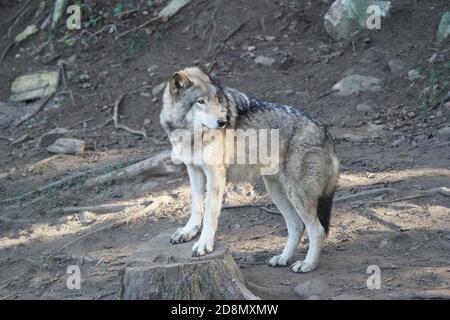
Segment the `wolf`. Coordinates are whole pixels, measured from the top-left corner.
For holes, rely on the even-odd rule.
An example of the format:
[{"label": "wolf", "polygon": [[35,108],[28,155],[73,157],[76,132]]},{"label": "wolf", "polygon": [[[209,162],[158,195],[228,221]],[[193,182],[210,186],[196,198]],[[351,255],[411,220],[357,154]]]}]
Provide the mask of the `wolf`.
[{"label": "wolf", "polygon": [[[288,238],[282,253],[274,256],[268,262],[270,266],[287,266],[296,251],[305,228],[309,237],[309,246],[305,259],[291,264],[294,272],[305,273],[316,269],[323,244],[328,234],[333,197],[338,181],[339,162],[336,156],[333,141],[325,126],[305,113],[293,107],[264,101],[223,85],[214,77],[197,67],[190,67],[173,73],[164,89],[160,117],[160,123],[167,134],[172,146],[172,159],[186,164],[192,192],[192,200],[191,215],[186,225],[175,232],[169,241],[174,244],[190,241],[202,230],[199,239],[192,247],[192,256],[196,257],[205,255],[213,251],[216,231],[226,184],[247,179],[252,180],[260,174],[270,196],[284,218],[287,226]],[[203,138],[203,153],[211,157],[223,157],[211,148],[218,145],[220,139],[205,139],[205,134],[214,131],[255,129],[253,130],[271,129],[279,131],[278,170],[269,174],[261,175],[262,164],[236,164],[218,161],[213,163],[193,162],[185,155],[192,151],[192,145],[188,143],[181,143],[178,132],[182,130],[193,136],[200,134]]]}]

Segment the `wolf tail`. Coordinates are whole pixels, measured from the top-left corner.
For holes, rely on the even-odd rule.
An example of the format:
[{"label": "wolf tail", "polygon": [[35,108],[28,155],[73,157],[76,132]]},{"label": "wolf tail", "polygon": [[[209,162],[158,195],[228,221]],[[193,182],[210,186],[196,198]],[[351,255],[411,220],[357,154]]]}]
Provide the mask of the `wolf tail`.
[{"label": "wolf tail", "polygon": [[334,194],[334,190],[330,193],[325,193],[319,197],[318,202],[317,213],[319,220],[321,224],[325,230],[325,233],[328,234],[329,228],[330,219],[332,207],[333,198]]}]

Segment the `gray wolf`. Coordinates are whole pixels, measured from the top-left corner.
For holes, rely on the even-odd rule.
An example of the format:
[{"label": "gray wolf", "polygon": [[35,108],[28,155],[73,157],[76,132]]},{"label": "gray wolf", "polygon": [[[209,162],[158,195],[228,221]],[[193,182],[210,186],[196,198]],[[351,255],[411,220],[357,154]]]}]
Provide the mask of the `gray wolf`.
[{"label": "gray wolf", "polygon": [[[178,133],[181,129],[193,136],[200,134],[203,140],[203,154],[214,158],[223,157],[211,149],[221,140],[204,138],[208,132],[221,132],[231,129],[249,130],[277,129],[279,133],[278,172],[268,175],[261,175],[266,188],[287,223],[288,239],[283,251],[269,260],[269,266],[286,266],[290,261],[298,246],[305,227],[309,237],[309,248],[305,259],[294,263],[291,268],[296,272],[308,272],[317,268],[320,253],[328,231],[333,197],[337,185],[339,164],[335,153],[332,139],[324,126],[304,113],[293,107],[266,102],[220,84],[218,80],[196,67],[190,67],[174,73],[169,80],[163,94],[163,104],[160,116],[160,121],[172,144],[172,157],[186,164],[192,191],[192,213],[186,225],[175,232],[170,241],[175,244],[192,240],[202,228],[201,235],[192,248],[192,256],[201,256],[212,252],[226,183],[240,181],[244,178],[252,179],[261,173],[261,164],[231,164],[227,162],[207,163],[194,163],[183,155],[192,151],[191,144],[181,143]],[[206,205],[203,204],[206,190]]]}]

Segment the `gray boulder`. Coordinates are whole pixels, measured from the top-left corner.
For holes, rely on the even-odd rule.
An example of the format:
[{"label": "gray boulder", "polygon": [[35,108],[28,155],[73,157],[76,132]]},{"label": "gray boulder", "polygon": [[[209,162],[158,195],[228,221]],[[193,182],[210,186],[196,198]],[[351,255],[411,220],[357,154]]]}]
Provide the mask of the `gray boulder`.
[{"label": "gray boulder", "polygon": [[436,37],[438,42],[441,42],[449,38],[450,34],[450,11],[447,11],[442,17],[440,23],[437,33]]},{"label": "gray boulder", "polygon": [[370,5],[377,5],[380,9],[380,13],[381,17],[385,17],[388,13],[391,6],[391,1],[359,0],[336,0],[330,7],[324,17],[324,23],[325,29],[330,36],[337,40],[342,39],[350,39],[353,33],[359,29],[363,28],[367,28],[367,21],[370,15],[367,12]]}]

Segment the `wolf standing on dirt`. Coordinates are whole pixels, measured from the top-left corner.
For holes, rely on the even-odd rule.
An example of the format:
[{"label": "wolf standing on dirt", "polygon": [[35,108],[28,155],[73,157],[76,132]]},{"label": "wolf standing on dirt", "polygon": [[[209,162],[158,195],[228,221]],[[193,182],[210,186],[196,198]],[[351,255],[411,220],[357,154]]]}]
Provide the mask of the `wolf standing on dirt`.
[{"label": "wolf standing on dirt", "polygon": [[[285,219],[288,231],[288,239],[282,253],[271,258],[269,262],[270,266],[286,266],[298,247],[305,225],[309,238],[309,247],[305,260],[296,262],[291,266],[295,272],[309,272],[317,267],[320,253],[328,231],[333,195],[337,184],[338,174],[338,161],[335,155],[333,142],[326,129],[321,123],[292,107],[266,102],[246,95],[236,90],[223,86],[219,82],[196,67],[192,67],[174,73],[166,86],[163,97],[163,107],[160,116],[161,124],[168,135],[172,145],[172,158],[186,163],[192,191],[192,213],[188,223],[173,234],[171,240],[173,244],[189,241],[195,237],[203,225],[199,240],[193,245],[192,256],[201,256],[213,251],[214,241],[226,183],[241,180],[245,176],[250,179],[262,173],[261,166],[257,164],[232,164],[226,161],[195,163],[185,154],[191,154],[191,144],[181,143],[178,130],[183,130],[193,136],[200,135],[203,139],[203,157],[223,157],[215,151],[218,145],[223,146],[221,139],[206,139],[208,132],[232,130],[256,130],[279,129],[279,149],[278,160],[279,170],[274,174],[262,176],[265,186],[275,204]],[[207,193],[205,207],[204,202],[205,188]]]}]

